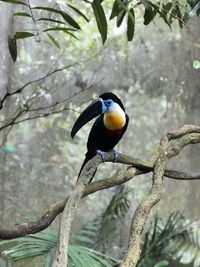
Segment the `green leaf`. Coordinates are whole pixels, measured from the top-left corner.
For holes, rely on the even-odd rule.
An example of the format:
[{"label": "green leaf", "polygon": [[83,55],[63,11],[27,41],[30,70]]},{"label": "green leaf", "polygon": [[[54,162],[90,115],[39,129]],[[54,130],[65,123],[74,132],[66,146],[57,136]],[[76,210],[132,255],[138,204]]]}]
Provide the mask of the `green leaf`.
[{"label": "green leaf", "polygon": [[168,20],[167,14],[168,16],[167,12],[163,11],[165,10],[160,10],[160,8],[156,5],[150,2],[149,3],[154,9],[154,11],[156,11],[167,25],[168,25],[170,29],[171,27],[170,22]]},{"label": "green leaf", "polygon": [[193,63],[193,68],[198,69],[200,69],[200,61],[196,60],[194,60]]},{"label": "green leaf", "polygon": [[[3,250],[2,254],[6,256],[9,254],[12,260],[20,260],[28,258],[37,256],[46,255],[45,266],[49,266],[49,263],[52,257],[52,249],[56,247],[58,235],[56,231],[49,229],[43,231],[36,234],[30,235],[26,237],[9,240],[0,241],[1,251],[3,246],[6,246],[6,250]],[[84,246],[70,245],[68,253],[69,255],[69,266],[74,267],[74,266],[89,267],[111,267],[114,265],[110,263],[117,263],[118,261],[99,252],[88,248]]]},{"label": "green leaf", "polygon": [[103,9],[101,5],[101,1],[99,0],[93,0],[92,5],[93,10],[95,17],[98,29],[101,35],[102,40],[103,44],[104,44],[107,38],[107,22],[105,14]]},{"label": "green leaf", "polygon": [[51,266],[52,261],[53,257],[53,253],[51,251],[45,256],[44,263],[44,267],[48,267]]},{"label": "green leaf", "polygon": [[53,44],[59,49],[60,49],[60,45],[59,44],[53,36],[47,33],[47,35]]},{"label": "green leaf", "polygon": [[113,4],[112,10],[111,13],[109,20],[110,18],[110,20],[117,16],[120,10],[119,7],[118,1],[116,0],[115,0]]},{"label": "green leaf", "polygon": [[171,9],[173,5],[172,2],[170,2],[164,5],[163,6],[163,10],[167,11],[171,11],[169,10]]},{"label": "green leaf", "polygon": [[126,14],[126,10],[121,10],[117,17],[117,27],[121,27],[120,26]]},{"label": "green leaf", "polygon": [[25,12],[17,12],[12,15],[17,16],[23,16],[32,18],[31,15]]},{"label": "green leaf", "polygon": [[27,5],[27,4],[21,1],[15,0],[4,0],[1,2],[4,2],[14,4],[20,4],[28,6]]},{"label": "green leaf", "polygon": [[76,235],[72,238],[77,242],[82,243],[93,244],[94,242],[94,240],[93,240],[88,237],[80,235]]},{"label": "green leaf", "polygon": [[81,28],[77,22],[70,16],[66,13],[64,12],[61,13],[61,14],[63,18],[64,18],[66,22],[72,26],[77,29],[81,29]]},{"label": "green leaf", "polygon": [[73,31],[77,31],[75,29],[71,28],[56,27],[52,27],[54,28],[49,28],[44,30],[44,32],[53,31],[62,31],[75,38],[75,39],[79,39],[72,33],[70,32]]},{"label": "green leaf", "polygon": [[10,54],[14,62],[16,61],[17,57],[17,45],[16,38],[14,37],[9,36],[8,39],[8,46]]},{"label": "green leaf", "polygon": [[61,24],[65,24],[66,26],[66,23],[62,21],[48,18],[41,18],[36,21],[48,21]]},{"label": "green leaf", "polygon": [[77,29],[81,29],[78,23],[70,16],[65,12],[57,9],[53,8],[38,6],[31,9],[36,9],[48,11],[55,13],[60,14],[66,22],[72,26]]},{"label": "green leaf", "polygon": [[133,39],[135,27],[135,14],[133,9],[132,7],[129,11],[128,15],[127,28],[127,35],[128,41],[131,41]]},{"label": "green leaf", "polygon": [[32,37],[34,36],[34,34],[29,32],[16,32],[15,34],[15,38],[18,39],[20,39]]},{"label": "green leaf", "polygon": [[110,18],[110,20],[119,15],[119,14],[122,10],[126,10],[126,7],[129,1],[125,0],[122,0],[118,1],[120,0],[115,0],[112,8],[111,14],[109,20]]},{"label": "green leaf", "polygon": [[147,25],[153,20],[157,13],[157,11],[154,7],[154,10],[151,5],[151,2],[145,0],[141,0],[141,1],[145,8],[144,19],[144,25]]},{"label": "green leaf", "polygon": [[73,6],[69,4],[68,5],[69,7],[73,9],[76,13],[83,17],[88,23],[89,21],[89,20],[80,10]]},{"label": "green leaf", "polygon": [[178,21],[180,28],[183,28],[183,25],[182,18],[183,20],[182,15],[180,9],[178,5],[176,5],[175,8],[178,19],[179,17]]}]

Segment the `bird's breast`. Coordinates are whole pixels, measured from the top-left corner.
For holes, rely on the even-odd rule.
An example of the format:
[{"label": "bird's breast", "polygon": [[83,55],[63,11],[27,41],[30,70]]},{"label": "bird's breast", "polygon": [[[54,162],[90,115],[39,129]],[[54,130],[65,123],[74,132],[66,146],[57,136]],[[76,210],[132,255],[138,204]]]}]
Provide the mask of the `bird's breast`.
[{"label": "bird's breast", "polygon": [[126,122],[126,117],[124,112],[117,112],[113,111],[109,111],[104,114],[104,124],[106,128],[112,131],[119,130],[123,128]]}]

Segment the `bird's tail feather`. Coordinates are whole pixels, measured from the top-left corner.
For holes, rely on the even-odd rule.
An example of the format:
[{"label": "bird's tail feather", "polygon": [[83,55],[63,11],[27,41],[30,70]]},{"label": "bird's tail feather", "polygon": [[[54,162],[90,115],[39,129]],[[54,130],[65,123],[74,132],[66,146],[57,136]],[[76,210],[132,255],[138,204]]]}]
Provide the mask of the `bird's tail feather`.
[{"label": "bird's tail feather", "polygon": [[[78,175],[78,179],[76,180],[78,180],[84,167],[87,163],[88,161],[92,159],[95,155],[92,155],[88,153],[86,153],[86,155],[80,170]],[[96,170],[93,176],[89,182],[91,182],[96,172]]]}]

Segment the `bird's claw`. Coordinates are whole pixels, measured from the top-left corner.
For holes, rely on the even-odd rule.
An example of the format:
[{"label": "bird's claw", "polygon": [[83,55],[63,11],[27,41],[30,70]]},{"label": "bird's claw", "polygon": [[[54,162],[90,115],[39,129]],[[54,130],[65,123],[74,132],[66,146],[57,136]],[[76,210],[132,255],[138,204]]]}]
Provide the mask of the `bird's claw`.
[{"label": "bird's claw", "polygon": [[114,147],[113,151],[114,157],[113,162],[117,162],[119,156],[118,152]]},{"label": "bird's claw", "polygon": [[99,154],[102,160],[102,162],[105,162],[105,152],[101,151],[102,150],[97,150],[97,154]]}]

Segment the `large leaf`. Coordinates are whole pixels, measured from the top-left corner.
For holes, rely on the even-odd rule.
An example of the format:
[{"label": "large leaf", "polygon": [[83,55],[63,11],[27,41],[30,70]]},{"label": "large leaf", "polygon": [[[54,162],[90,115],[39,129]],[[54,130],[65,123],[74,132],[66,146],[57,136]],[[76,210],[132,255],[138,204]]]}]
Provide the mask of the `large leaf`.
[{"label": "large leaf", "polygon": [[101,1],[99,0],[93,0],[92,5],[93,10],[97,25],[99,32],[101,35],[102,40],[103,44],[104,44],[107,38],[107,22],[103,7],[102,8]]}]

